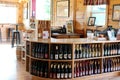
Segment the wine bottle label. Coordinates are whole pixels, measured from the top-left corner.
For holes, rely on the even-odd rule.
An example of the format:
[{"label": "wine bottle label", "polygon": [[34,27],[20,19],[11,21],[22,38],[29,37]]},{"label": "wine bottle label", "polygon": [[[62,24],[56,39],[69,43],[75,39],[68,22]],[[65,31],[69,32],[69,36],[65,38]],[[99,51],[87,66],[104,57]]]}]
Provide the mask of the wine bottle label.
[{"label": "wine bottle label", "polygon": [[69,73],[69,78],[72,78],[72,73]]},{"label": "wine bottle label", "polygon": [[57,78],[60,79],[60,73],[57,73]]},{"label": "wine bottle label", "polygon": [[68,73],[65,73],[65,78],[68,78]]},{"label": "wine bottle label", "polygon": [[54,73],[53,76],[54,80],[56,77],[56,73]]},{"label": "wine bottle label", "polygon": [[79,77],[79,72],[78,73],[77,71],[76,76]]},{"label": "wine bottle label", "polygon": [[74,73],[74,77],[76,77],[76,73]]},{"label": "wine bottle label", "polygon": [[40,34],[39,32],[38,37],[41,38],[42,36],[41,32]]},{"label": "wine bottle label", "polygon": [[120,56],[120,50],[119,48],[118,53]]},{"label": "wine bottle label", "polygon": [[63,54],[59,54],[59,59],[63,59]]},{"label": "wine bottle label", "polygon": [[47,78],[47,73],[46,71],[44,77]]},{"label": "wine bottle label", "polygon": [[52,78],[52,73],[50,73],[50,78]]},{"label": "wine bottle label", "polygon": [[58,54],[55,54],[55,59],[58,59]]},{"label": "wine bottle label", "polygon": [[61,78],[64,78],[64,73],[61,73]]},{"label": "wine bottle label", "polygon": [[46,52],[45,54],[45,58],[48,58],[48,54]]},{"label": "wine bottle label", "polygon": [[51,57],[52,60],[53,58],[53,54],[52,53],[50,57]]},{"label": "wine bottle label", "polygon": [[77,59],[79,59],[79,53],[77,53]]},{"label": "wine bottle label", "polygon": [[91,74],[91,70],[89,70],[89,76]]},{"label": "wine bottle label", "polygon": [[67,59],[67,54],[64,54],[64,59]]},{"label": "wine bottle label", "polygon": [[68,54],[68,58],[71,59],[71,54]]},{"label": "wine bottle label", "polygon": [[86,75],[88,75],[88,70],[86,70]]}]

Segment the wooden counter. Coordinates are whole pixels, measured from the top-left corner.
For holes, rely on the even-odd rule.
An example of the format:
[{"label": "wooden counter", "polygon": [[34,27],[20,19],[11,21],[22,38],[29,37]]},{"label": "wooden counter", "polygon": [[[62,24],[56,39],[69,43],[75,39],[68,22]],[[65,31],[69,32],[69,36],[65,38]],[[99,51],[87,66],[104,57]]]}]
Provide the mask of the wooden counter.
[{"label": "wooden counter", "polygon": [[[26,49],[26,71],[30,72],[29,73],[33,72],[34,74],[32,74],[32,80],[91,80],[104,78],[111,77],[120,76],[120,52],[118,52],[120,49],[120,40],[112,41],[107,40],[105,41],[100,41],[92,40],[85,38],[78,38],[62,39],[58,39],[53,38],[49,39],[31,40],[27,40]],[[63,64],[66,65],[70,65],[72,66],[71,70],[72,76],[69,78],[57,78],[59,79],[50,76],[51,73],[52,75],[54,74],[49,72],[52,70],[51,65],[57,66],[59,63],[59,65]],[[32,66],[36,64],[33,64],[34,61],[40,61],[40,63],[44,63],[48,64],[48,76],[46,77],[42,76],[42,77],[38,75],[39,72],[38,70],[38,73],[34,73],[34,68],[36,71],[37,69]],[[41,57],[43,58],[37,57],[41,54],[45,54],[43,53],[45,52],[36,52],[36,50],[39,51],[37,46],[39,45],[40,46],[39,49],[46,48],[48,52],[47,51],[48,58],[44,58],[44,55]],[[76,68],[78,68],[76,65],[76,64],[81,68],[82,72],[80,71],[79,71],[82,76],[75,76],[76,72],[77,74]],[[111,60],[112,63],[108,63],[111,64],[111,68],[109,65],[110,68],[104,66]],[[58,57],[57,60],[55,55],[61,56],[59,55],[62,54],[63,55],[62,58]],[[89,65],[92,65],[94,68],[88,70]],[[110,50],[114,50],[113,46],[117,48],[116,49],[115,52]],[[67,58],[65,58],[65,49],[67,54]],[[55,46],[59,46],[58,51],[57,48],[55,50]],[[92,74],[92,71],[98,71],[95,73],[93,73]],[[89,74],[83,74],[83,72],[84,72]],[[37,65],[39,68],[42,66]],[[49,47],[45,47],[46,44]],[[86,69],[86,64],[88,66]],[[108,69],[111,69],[111,71],[109,70],[108,72]],[[84,71],[83,68],[83,67],[85,67]],[[61,50],[59,48],[62,47]],[[77,64],[82,64],[80,65]],[[34,76],[37,75],[39,76]],[[76,51],[77,49],[77,53]],[[106,51],[107,49],[107,53]],[[79,50],[79,54],[78,52]],[[52,58],[51,56],[52,54]],[[69,58],[68,56],[69,54]],[[85,65],[83,65],[84,63]],[[57,69],[56,67],[55,69]],[[89,73],[87,72],[91,72]],[[94,66],[95,65],[97,66]],[[57,72],[56,73],[57,75]]]},{"label": "wooden counter", "polygon": [[116,42],[120,42],[120,40],[111,41],[109,40],[102,41],[92,40],[85,38],[76,38],[64,39],[60,39],[53,38],[49,39],[45,39],[33,40],[28,40],[26,41],[35,42],[48,43],[67,43],[65,44],[69,43],[67,44],[80,43],[80,44],[83,43],[81,44],[90,43],[109,43]]},{"label": "wooden counter", "polygon": [[62,34],[56,33],[52,33],[51,36],[53,38],[80,38],[81,34],[71,33]]}]

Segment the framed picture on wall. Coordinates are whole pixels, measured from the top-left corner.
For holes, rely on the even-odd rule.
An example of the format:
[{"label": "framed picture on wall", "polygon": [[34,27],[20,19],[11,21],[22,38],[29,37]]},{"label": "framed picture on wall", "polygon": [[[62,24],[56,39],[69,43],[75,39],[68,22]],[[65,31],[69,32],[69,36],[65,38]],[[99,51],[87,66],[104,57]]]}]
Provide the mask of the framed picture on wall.
[{"label": "framed picture on wall", "polygon": [[66,22],[66,32],[69,33],[73,33],[74,32],[73,29],[73,22],[74,21],[70,20]]},{"label": "framed picture on wall", "polygon": [[61,0],[57,1],[56,5],[57,17],[69,17],[69,12],[70,4],[69,0]]},{"label": "framed picture on wall", "polygon": [[115,21],[119,21],[120,19],[120,4],[115,4],[114,6],[113,4],[112,16],[112,20]]},{"label": "framed picture on wall", "polygon": [[89,17],[88,22],[88,26],[94,26],[95,24],[96,17]]}]

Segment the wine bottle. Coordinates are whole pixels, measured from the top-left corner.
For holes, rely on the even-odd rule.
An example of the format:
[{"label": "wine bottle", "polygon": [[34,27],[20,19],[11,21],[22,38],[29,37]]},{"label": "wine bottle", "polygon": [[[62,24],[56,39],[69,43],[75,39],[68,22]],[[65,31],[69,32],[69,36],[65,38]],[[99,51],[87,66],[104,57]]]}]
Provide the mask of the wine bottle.
[{"label": "wine bottle", "polygon": [[43,54],[44,49],[43,44],[39,44],[41,45],[40,50],[40,54],[41,54],[40,58],[43,59],[44,57],[44,52]]},{"label": "wine bottle", "polygon": [[104,56],[107,56],[107,52],[108,54],[107,50],[108,46],[107,48],[107,44],[104,44]]},{"label": "wine bottle", "polygon": [[59,54],[58,47],[58,45],[56,45],[55,50],[55,60],[58,60],[59,55],[58,57]]},{"label": "wine bottle", "polygon": [[67,60],[68,56],[67,51],[67,45],[64,45],[64,52],[63,50],[64,55],[64,59]]},{"label": "wine bottle", "polygon": [[53,45],[51,45],[50,55],[50,59],[53,60],[54,60],[55,57],[54,52],[55,52],[54,49]]},{"label": "wine bottle", "polygon": [[48,59],[48,45],[46,43],[44,46],[44,58],[47,59]]},{"label": "wine bottle", "polygon": [[66,62],[64,69],[64,70],[65,77],[63,78],[67,79],[68,77],[68,66]]},{"label": "wine bottle", "polygon": [[79,77],[79,70],[80,72],[79,67],[79,62],[76,62],[76,77]]},{"label": "wine bottle", "polygon": [[99,43],[97,46],[97,52],[99,58],[101,55],[101,45]]},{"label": "wine bottle", "polygon": [[85,61],[83,61],[82,64],[82,76],[85,76],[85,71],[86,73],[85,68]]},{"label": "wine bottle", "polygon": [[81,43],[79,46],[79,58],[82,58],[82,52]]},{"label": "wine bottle", "polygon": [[89,58],[90,54],[89,56],[90,53],[89,52],[89,44],[87,44],[86,47],[86,58]]},{"label": "wine bottle", "polygon": [[77,57],[77,52],[78,54],[77,49],[77,45],[75,45],[75,47],[74,58],[75,60]]},{"label": "wine bottle", "polygon": [[101,69],[100,66],[101,65],[99,60],[97,63],[97,72],[98,74],[102,71],[99,70]]},{"label": "wine bottle", "polygon": [[76,78],[76,61],[74,64],[74,78]]},{"label": "wine bottle", "polygon": [[71,45],[67,45],[67,48],[68,52],[67,50],[68,54],[68,59],[72,59],[72,49]]},{"label": "wine bottle", "polygon": [[62,60],[63,58],[63,45],[59,45],[59,60]]},{"label": "wine bottle", "polygon": [[99,44],[95,44],[94,50],[95,52],[95,57],[98,57],[99,56],[98,47]]},{"label": "wine bottle", "polygon": [[92,46],[93,45],[89,44],[89,57],[92,57]]},{"label": "wine bottle", "polygon": [[94,70],[93,74],[97,74],[97,62],[98,61],[94,60],[94,68],[93,72]]},{"label": "wine bottle", "polygon": [[56,67],[57,67],[55,62],[53,69],[53,78],[56,79],[57,77]]},{"label": "wine bottle", "polygon": [[94,63],[91,59],[90,63],[91,71],[91,76],[94,72]]},{"label": "wine bottle", "polygon": [[77,49],[76,54],[76,58],[79,59],[79,45],[77,43]]},{"label": "wine bottle", "polygon": [[[109,56],[113,54],[113,51],[112,51],[112,53],[111,53],[111,49],[110,46],[111,46],[109,42],[108,46],[107,46],[107,56]],[[113,50],[113,49],[112,50]]]},{"label": "wine bottle", "polygon": [[[44,73],[44,77],[47,78],[48,78],[48,64],[49,63],[45,62],[43,68],[43,70],[45,70]],[[45,69],[44,69],[44,68],[45,68]]]},{"label": "wine bottle", "polygon": [[72,68],[71,64],[68,64],[68,68],[69,66],[68,71],[68,78],[72,78]]},{"label": "wine bottle", "polygon": [[96,53],[95,48],[96,47],[95,44],[92,44],[93,53],[93,57],[96,57]]},{"label": "wine bottle", "polygon": [[61,63],[61,79],[65,78],[64,77],[64,63]]},{"label": "wine bottle", "polygon": [[57,79],[60,79],[60,73],[61,75],[60,70],[60,64],[58,62],[57,69]]},{"label": "wine bottle", "polygon": [[117,52],[118,48],[117,50],[118,44],[114,44],[115,46],[115,55],[119,54],[117,53],[118,51]]},{"label": "wine bottle", "polygon": [[120,54],[120,43],[118,43],[118,49],[117,47],[118,51],[119,52],[117,52],[119,56]]},{"label": "wine bottle", "polygon": [[111,66],[110,61],[110,59],[108,59],[107,62],[107,72],[108,72],[112,71],[110,70],[111,68],[110,64]]},{"label": "wine bottle", "polygon": [[54,67],[53,62],[50,66],[50,78],[53,78],[53,65]]},{"label": "wine bottle", "polygon": [[91,57],[94,57],[94,47],[93,49],[94,45],[92,43],[91,46]]},{"label": "wine bottle", "polygon": [[42,70],[43,66],[43,62],[41,62],[40,73],[40,77],[43,77],[43,68]]},{"label": "wine bottle", "polygon": [[37,69],[36,67],[37,71],[36,76],[39,76],[40,74],[40,68],[39,70],[40,66],[39,63],[41,62],[37,62]]},{"label": "wine bottle", "polygon": [[89,59],[88,64],[88,68],[89,72],[88,70],[88,75],[89,75],[93,74],[90,72],[92,72],[91,61]]},{"label": "wine bottle", "polygon": [[89,73],[88,65],[88,61],[86,61],[85,64],[85,75],[88,75]]},{"label": "wine bottle", "polygon": [[81,78],[82,74],[82,61],[80,61],[79,64],[79,75]]}]

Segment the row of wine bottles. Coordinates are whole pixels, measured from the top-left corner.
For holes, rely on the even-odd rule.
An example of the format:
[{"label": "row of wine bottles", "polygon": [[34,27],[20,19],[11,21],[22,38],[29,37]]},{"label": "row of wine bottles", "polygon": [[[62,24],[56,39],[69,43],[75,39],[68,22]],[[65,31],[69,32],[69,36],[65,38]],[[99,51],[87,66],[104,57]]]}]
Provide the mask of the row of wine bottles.
[{"label": "row of wine bottles", "polygon": [[120,55],[120,43],[116,44],[118,43],[107,43],[109,44],[105,44],[104,47],[104,56],[116,55]]},{"label": "row of wine bottles", "polygon": [[95,74],[99,74],[101,72],[100,69],[100,61],[98,60],[87,60],[83,61],[79,61],[74,63],[74,77],[79,77],[89,75]]},{"label": "row of wine bottles", "polygon": [[103,68],[102,72],[106,73],[107,72],[117,71],[120,70],[120,58],[109,58],[107,59],[103,59]]},{"label": "row of wine bottles", "polygon": [[74,54],[75,52],[74,58],[76,59],[85,58],[96,57],[100,57],[101,55],[101,45],[99,44],[76,44],[75,46],[75,50]]},{"label": "row of wine bottles", "polygon": [[59,79],[63,79],[72,78],[72,65],[68,63],[51,63],[50,68],[50,78]]},{"label": "row of wine bottles", "polygon": [[40,43],[34,43],[32,46],[32,54],[31,55],[36,58],[44,59],[48,59],[49,57],[49,45],[48,44]]},{"label": "row of wine bottles", "polygon": [[[41,43],[33,43],[32,46],[31,56],[36,57],[34,58],[47,59],[51,58],[49,59],[54,60],[65,60],[72,59],[72,45],[68,44],[52,44],[50,47],[50,57],[49,54],[49,44]],[[93,43],[95,44],[76,44],[75,47],[74,55],[74,59],[89,58],[94,57],[98,57],[102,56],[101,44],[97,43]],[[116,44],[117,43],[108,43],[104,44],[104,56],[116,55],[120,55],[120,43]],[[30,53],[29,48],[30,50],[30,45],[27,44],[27,54],[29,55]]]},{"label": "row of wine bottles", "polygon": [[72,59],[72,46],[69,44],[52,44],[51,46],[50,55],[50,59],[55,60],[62,60],[65,59],[63,60]]},{"label": "row of wine bottles", "polygon": [[48,78],[48,62],[44,61],[33,60],[31,64],[31,74],[36,76]]}]

